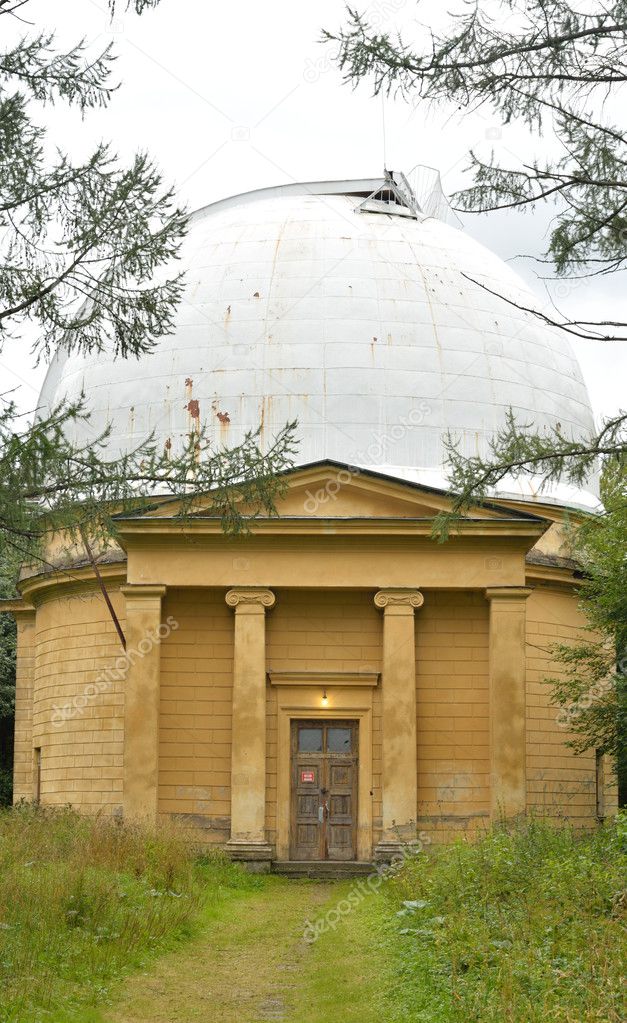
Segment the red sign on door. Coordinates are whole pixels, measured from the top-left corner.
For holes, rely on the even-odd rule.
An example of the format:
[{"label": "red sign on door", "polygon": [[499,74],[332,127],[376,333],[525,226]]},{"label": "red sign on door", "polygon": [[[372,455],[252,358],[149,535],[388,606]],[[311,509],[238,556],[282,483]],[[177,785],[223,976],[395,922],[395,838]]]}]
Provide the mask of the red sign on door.
[{"label": "red sign on door", "polygon": [[314,771],[306,770],[301,770],[301,783],[313,783],[315,779]]}]

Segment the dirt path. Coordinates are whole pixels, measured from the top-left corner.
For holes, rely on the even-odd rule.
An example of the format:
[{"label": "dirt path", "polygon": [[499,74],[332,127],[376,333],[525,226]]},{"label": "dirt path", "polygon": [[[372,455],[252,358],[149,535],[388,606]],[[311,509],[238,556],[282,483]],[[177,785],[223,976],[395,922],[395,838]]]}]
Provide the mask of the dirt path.
[{"label": "dirt path", "polygon": [[381,986],[376,967],[381,954],[372,940],[367,912],[359,909],[342,919],[340,925],[312,945],[303,938],[306,922],[322,916],[347,894],[351,883],[303,882],[269,878],[258,891],[229,902],[214,919],[209,920],[202,936],[178,951],[158,960],[148,973],[127,979],[115,1009],[103,1015],[103,1023],[269,1023],[337,1023],[383,1021],[376,1004]]}]

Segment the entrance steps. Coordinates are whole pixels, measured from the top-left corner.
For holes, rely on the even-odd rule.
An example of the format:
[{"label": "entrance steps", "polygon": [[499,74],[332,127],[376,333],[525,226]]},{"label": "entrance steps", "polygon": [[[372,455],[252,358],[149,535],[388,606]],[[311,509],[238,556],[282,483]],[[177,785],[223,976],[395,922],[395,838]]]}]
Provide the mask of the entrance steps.
[{"label": "entrance steps", "polygon": [[341,880],[356,877],[365,877],[374,872],[375,868],[371,863],[355,861],[272,861],[272,872],[287,877],[296,879],[301,878],[311,878],[329,880]]}]

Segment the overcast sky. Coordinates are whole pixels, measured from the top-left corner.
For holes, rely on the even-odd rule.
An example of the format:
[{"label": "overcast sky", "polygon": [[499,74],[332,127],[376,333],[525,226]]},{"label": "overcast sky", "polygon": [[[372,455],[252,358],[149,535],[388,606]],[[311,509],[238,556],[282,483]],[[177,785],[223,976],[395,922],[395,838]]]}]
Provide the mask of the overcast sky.
[{"label": "overcast sky", "polygon": [[[337,29],[344,17],[343,0],[319,0],[315,2],[231,0],[223,5],[195,0],[163,0],[157,10],[142,16],[117,14],[113,24],[101,0],[63,0],[63,4],[34,0],[24,10],[37,27],[55,28],[60,44],[73,42],[83,34],[98,48],[113,38],[118,56],[117,75],[122,84],[106,111],[89,112],[84,124],[77,115],[59,109],[36,113],[54,141],[79,156],[101,138],[110,140],[125,161],[139,148],[152,153],[168,182],[175,182],[183,202],[193,209],[231,194],[284,182],[374,176],[383,170],[385,121],[385,161],[390,169],[409,171],[418,163],[438,167],[447,194],[469,182],[464,170],[470,148],[485,156],[493,148],[502,161],[514,166],[546,145],[516,125],[503,128],[489,109],[469,115],[372,97],[367,83],[354,90],[342,82],[329,50],[318,43],[322,27]],[[626,401],[627,345],[585,342],[575,344],[597,416],[610,414]],[[464,229],[506,259],[542,251],[549,216],[501,214],[464,219]],[[559,283],[555,294],[563,311],[591,319],[627,319],[624,278],[615,277],[602,283]],[[442,3],[417,3],[413,0],[375,0],[363,5],[379,28],[403,28],[408,39],[424,33],[423,24],[442,18]],[[12,342],[0,354],[1,391],[18,384],[21,407],[32,408],[46,367],[34,367],[27,343]],[[533,265],[516,259],[513,266],[542,294]]]}]

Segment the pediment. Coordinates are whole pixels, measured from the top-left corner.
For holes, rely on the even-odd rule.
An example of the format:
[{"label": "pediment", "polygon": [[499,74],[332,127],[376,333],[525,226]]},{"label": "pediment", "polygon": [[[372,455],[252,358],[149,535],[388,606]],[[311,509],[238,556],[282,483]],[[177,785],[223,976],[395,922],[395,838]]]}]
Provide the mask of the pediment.
[{"label": "pediment", "polygon": [[[276,502],[279,519],[328,519],[351,520],[365,519],[380,520],[391,519],[432,520],[438,513],[451,509],[451,498],[446,492],[414,483],[385,476],[373,471],[359,469],[332,462],[323,462],[313,465],[294,468],[285,474],[286,487],[284,493]],[[537,520],[535,516],[496,505],[488,505],[469,510],[465,517],[470,520],[526,518]],[[166,500],[144,513],[143,518],[170,518],[175,514],[176,502]],[[202,518],[204,510],[203,500],[199,497],[195,514]],[[210,502],[204,505],[210,515]]]},{"label": "pediment", "polygon": [[[326,518],[433,519],[438,513],[451,509],[452,499],[448,493],[415,483],[385,476],[374,471],[353,468],[330,462],[295,469],[289,474],[286,493],[276,504],[280,516],[291,517]],[[518,513],[495,504],[470,509],[465,516],[469,519],[516,518]],[[522,518],[533,516],[522,513]]]},{"label": "pediment", "polygon": [[290,478],[286,494],[276,503],[280,516],[303,516],[313,518],[431,518],[449,504],[448,499],[443,500],[403,481],[387,480],[370,474],[332,465],[324,465],[311,469],[296,470]]}]

